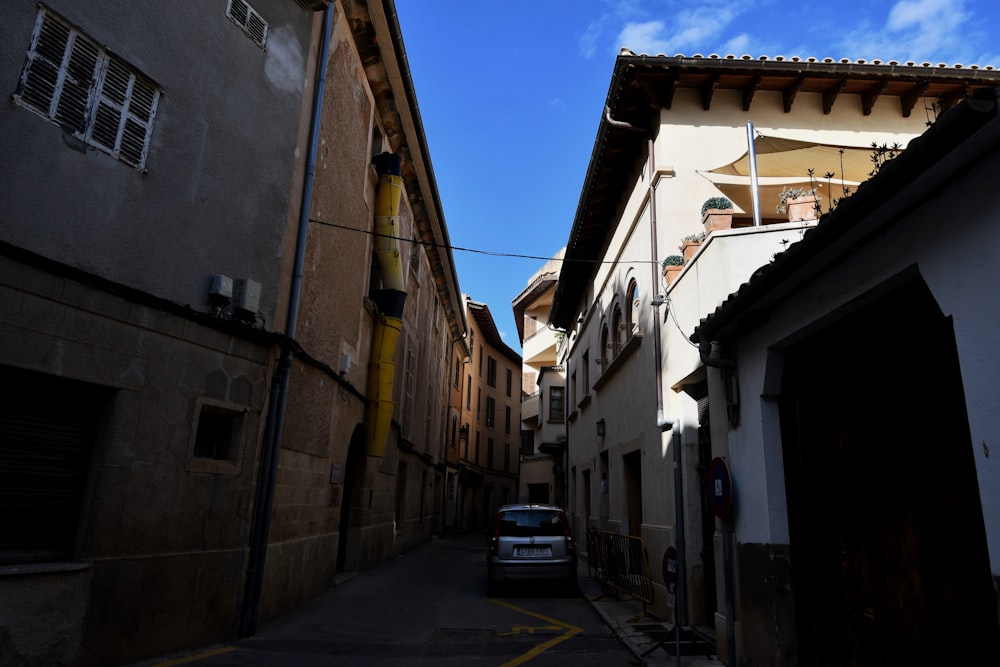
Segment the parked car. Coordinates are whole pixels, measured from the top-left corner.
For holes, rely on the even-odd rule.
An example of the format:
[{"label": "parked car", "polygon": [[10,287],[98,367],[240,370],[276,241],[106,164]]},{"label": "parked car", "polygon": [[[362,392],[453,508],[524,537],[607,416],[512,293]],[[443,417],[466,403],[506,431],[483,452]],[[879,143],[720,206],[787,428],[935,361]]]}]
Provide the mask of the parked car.
[{"label": "parked car", "polygon": [[488,593],[495,596],[505,584],[526,583],[551,583],[571,587],[575,592],[577,580],[577,555],[569,524],[563,509],[557,506],[540,504],[519,504],[500,506],[494,515],[493,528],[487,553]]}]

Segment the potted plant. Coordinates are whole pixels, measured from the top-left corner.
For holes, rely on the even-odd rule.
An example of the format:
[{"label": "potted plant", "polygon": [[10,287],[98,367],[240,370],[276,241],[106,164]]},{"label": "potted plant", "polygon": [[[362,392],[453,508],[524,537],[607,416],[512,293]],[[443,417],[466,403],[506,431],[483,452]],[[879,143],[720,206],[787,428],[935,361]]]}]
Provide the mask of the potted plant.
[{"label": "potted plant", "polygon": [[663,275],[666,279],[667,286],[671,283],[678,273],[683,269],[684,259],[681,255],[671,255],[662,260],[662,265]]},{"label": "potted plant", "polygon": [[682,238],[682,244],[678,247],[682,252],[683,258],[685,262],[690,261],[707,235],[706,231],[689,235]]},{"label": "potted plant", "polygon": [[788,221],[814,220],[818,217],[820,196],[813,187],[808,189],[784,186],[779,194],[779,204],[775,209],[780,213],[787,213]]},{"label": "potted plant", "polygon": [[721,196],[716,196],[708,199],[703,203],[701,211],[702,219],[706,234],[719,229],[728,229],[732,227],[733,203],[727,197]]}]

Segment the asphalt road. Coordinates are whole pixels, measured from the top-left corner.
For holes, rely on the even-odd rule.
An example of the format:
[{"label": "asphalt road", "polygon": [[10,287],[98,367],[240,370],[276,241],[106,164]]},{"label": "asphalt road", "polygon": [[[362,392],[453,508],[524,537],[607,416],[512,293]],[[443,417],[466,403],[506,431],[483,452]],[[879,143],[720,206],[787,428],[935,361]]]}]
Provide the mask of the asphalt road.
[{"label": "asphalt road", "polygon": [[440,539],[360,575],[341,586],[324,593],[297,610],[264,625],[256,637],[142,663],[149,667],[170,667],[183,664],[195,667],[375,665],[439,666],[458,665],[584,667],[590,665],[612,666],[633,664],[634,656],[615,636],[585,599],[562,589],[533,588],[506,591],[503,597],[486,596],[485,538],[468,536]]}]

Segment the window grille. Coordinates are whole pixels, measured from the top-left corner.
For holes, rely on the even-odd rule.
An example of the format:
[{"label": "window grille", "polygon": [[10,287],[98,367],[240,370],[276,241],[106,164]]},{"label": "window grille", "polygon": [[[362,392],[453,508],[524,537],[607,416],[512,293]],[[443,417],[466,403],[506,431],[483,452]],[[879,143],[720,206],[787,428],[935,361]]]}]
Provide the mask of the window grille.
[{"label": "window grille", "polygon": [[246,36],[261,48],[265,47],[269,26],[259,13],[255,10],[244,0],[230,0],[226,14],[232,21],[242,29]]},{"label": "window grille", "polygon": [[47,9],[41,8],[25,65],[14,98],[17,102],[62,127],[82,141],[140,170],[144,170],[157,106],[161,92],[161,88],[117,56],[111,54]]}]

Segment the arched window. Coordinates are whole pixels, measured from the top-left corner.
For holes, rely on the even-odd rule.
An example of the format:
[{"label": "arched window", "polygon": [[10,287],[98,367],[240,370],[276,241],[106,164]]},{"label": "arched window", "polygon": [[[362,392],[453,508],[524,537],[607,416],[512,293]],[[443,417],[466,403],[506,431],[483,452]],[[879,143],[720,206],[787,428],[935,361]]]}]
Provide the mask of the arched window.
[{"label": "arched window", "polygon": [[609,333],[607,324],[604,324],[601,333],[601,343],[600,348],[602,372],[606,367],[612,357],[611,343],[609,339]]},{"label": "arched window", "polygon": [[629,283],[626,293],[628,305],[627,318],[627,336],[631,336],[638,331],[639,321],[639,295],[637,283],[633,278]]},{"label": "arched window", "polygon": [[623,317],[621,307],[616,305],[612,321],[613,349],[613,353],[612,357],[617,357],[621,351],[626,338],[626,326]]}]

